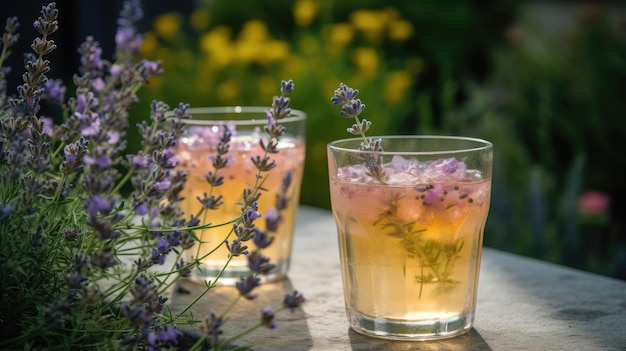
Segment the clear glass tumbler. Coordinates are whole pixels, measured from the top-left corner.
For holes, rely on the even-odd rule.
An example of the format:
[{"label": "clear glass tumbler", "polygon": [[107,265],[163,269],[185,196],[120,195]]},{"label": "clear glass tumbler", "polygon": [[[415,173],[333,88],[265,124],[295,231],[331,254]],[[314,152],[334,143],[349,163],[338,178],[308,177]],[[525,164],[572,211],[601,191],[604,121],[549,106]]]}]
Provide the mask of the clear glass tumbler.
[{"label": "clear glass tumbler", "polygon": [[[199,281],[213,280],[220,275],[219,284],[232,285],[242,277],[250,274],[248,256],[242,255],[232,258],[226,269],[222,271],[230,255],[223,241],[235,239],[232,220],[242,214],[243,190],[261,182],[262,194],[258,201],[258,210],[263,216],[254,222],[256,227],[274,241],[266,248],[259,248],[254,240],[245,241],[250,253],[257,252],[268,258],[275,267],[269,274],[259,277],[265,282],[277,280],[286,276],[289,266],[305,156],[305,135],[306,113],[292,109],[291,115],[278,122],[287,129],[278,144],[279,153],[269,155],[277,166],[261,175],[267,179],[257,177],[258,171],[251,159],[257,156],[264,157],[264,151],[259,143],[261,139],[267,142],[267,135],[263,128],[267,124],[266,107],[234,106],[228,107],[191,108],[187,111],[193,118],[185,121],[186,127],[183,135],[179,140],[175,152],[179,160],[178,167],[189,172],[187,183],[181,194],[185,199],[179,204],[186,214],[201,214],[202,204],[198,198],[203,198],[204,194],[220,196],[223,203],[219,208],[203,212],[199,217],[201,224],[227,224],[195,232],[201,241],[186,253],[201,260],[201,268],[192,270],[192,279]],[[223,177],[223,184],[212,188],[205,177],[211,172],[215,173],[213,160],[217,154],[216,148],[226,125],[232,134],[229,150],[225,157],[228,161],[227,167],[219,170],[219,176]]]},{"label": "clear glass tumbler", "polygon": [[358,150],[363,139],[356,138],[334,141],[327,146],[332,210],[337,227],[347,317],[352,329],[366,335],[395,340],[432,340],[452,337],[466,332],[471,328],[474,318],[484,227],[489,210],[492,169],[492,143],[474,138],[438,136],[379,136],[384,152],[367,152]]}]

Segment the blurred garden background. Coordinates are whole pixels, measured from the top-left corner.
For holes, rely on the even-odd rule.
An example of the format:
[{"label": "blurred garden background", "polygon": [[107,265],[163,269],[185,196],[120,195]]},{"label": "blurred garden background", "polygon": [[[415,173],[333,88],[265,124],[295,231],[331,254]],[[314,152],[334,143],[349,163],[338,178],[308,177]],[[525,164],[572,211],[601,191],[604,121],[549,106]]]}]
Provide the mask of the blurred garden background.
[{"label": "blurred garden background", "polygon": [[[374,122],[370,134],[444,134],[473,136],[493,141],[495,150],[492,204],[485,235],[485,245],[626,280],[626,185],[621,176],[626,173],[626,5],[610,2],[599,5],[581,2],[486,0],[481,1],[325,0],[207,0],[201,1],[183,0],[168,2],[144,1],[146,16],[142,25],[146,35],[141,54],[149,59],[161,59],[165,72],[140,92],[141,104],[132,112],[135,123],[148,117],[150,101],[163,100],[172,106],[185,101],[195,107],[227,105],[268,105],[283,79],[293,79],[296,85],[292,106],[308,113],[307,157],[301,203],[329,209],[325,144],[334,139],[346,137],[350,122],[340,117],[330,102],[331,94],[341,81],[361,91],[359,97],[368,105],[363,116]],[[77,47],[86,35],[94,35],[110,59],[120,1],[71,1],[60,1],[63,44],[56,57],[68,62],[67,68],[77,67]],[[12,5],[27,9],[22,26],[32,31],[28,23],[44,1],[28,1]],[[73,72],[59,71],[52,73],[70,78]]]}]

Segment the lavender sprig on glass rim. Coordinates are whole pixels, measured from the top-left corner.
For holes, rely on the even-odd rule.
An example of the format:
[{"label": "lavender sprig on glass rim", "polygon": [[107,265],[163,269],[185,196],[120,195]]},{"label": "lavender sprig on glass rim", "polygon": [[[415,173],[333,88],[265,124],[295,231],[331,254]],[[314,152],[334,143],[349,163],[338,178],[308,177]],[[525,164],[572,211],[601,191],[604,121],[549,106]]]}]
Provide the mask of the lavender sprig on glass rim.
[{"label": "lavender sprig on glass rim", "polygon": [[[142,146],[135,154],[126,151],[129,110],[138,100],[135,92],[153,76],[162,73],[159,62],[136,59],[143,38],[134,25],[144,14],[138,1],[126,1],[121,12],[116,37],[115,61],[104,60],[98,41],[88,36],[79,49],[80,65],[73,79],[74,96],[66,100],[67,89],[61,80],[48,78],[51,63],[44,58],[58,46],[51,38],[58,28],[58,10],[54,2],[42,7],[40,17],[32,24],[39,34],[31,46],[34,53],[25,54],[24,83],[17,88],[17,96],[9,95],[6,83],[10,68],[2,66],[19,37],[17,17],[7,19],[0,54],[0,287],[0,328],[3,332],[0,349],[73,349],[82,347],[155,350],[176,348],[181,332],[175,325],[201,323],[184,314],[194,303],[175,315],[167,306],[170,287],[199,263],[198,259],[185,261],[181,254],[195,246],[194,230],[205,229],[195,214],[184,214],[178,205],[188,174],[176,168],[178,160],[172,151],[183,128],[183,120],[190,118],[187,105],[180,103],[169,116],[170,107],[162,102],[153,102],[150,107],[150,119],[138,124]],[[261,217],[253,199],[243,206],[238,237],[251,241],[256,235],[253,222]],[[268,128],[271,137],[266,143],[267,154],[274,152],[282,128],[270,122]],[[276,99],[273,116],[278,120],[289,114],[289,98]],[[212,185],[219,185],[218,169],[226,165],[224,147],[215,159]],[[273,328],[274,309],[264,307],[257,323]],[[243,297],[254,298],[254,277],[238,287]],[[57,120],[42,115],[41,104],[60,110]],[[287,295],[283,308],[298,307],[305,299]],[[199,199],[210,208],[218,208],[220,198]],[[270,266],[261,257],[254,260],[260,272]],[[221,321],[213,324],[211,337],[220,333]],[[271,170],[272,160],[263,158],[264,172]],[[243,335],[245,331],[219,343],[218,348]],[[283,83],[283,94],[293,89],[293,83]],[[269,245],[271,238],[258,235],[259,242]],[[251,199],[258,198],[259,187],[248,194]],[[222,141],[228,143],[227,134]]]},{"label": "lavender sprig on glass rim", "polygon": [[355,99],[359,92],[357,89],[353,89],[341,82],[339,88],[335,90],[331,100],[334,105],[341,105],[340,115],[346,118],[354,118],[355,122],[347,131],[352,134],[359,136],[363,139],[358,149],[365,152],[359,156],[363,159],[367,174],[383,184],[386,182],[387,175],[382,165],[382,156],[378,153],[383,151],[381,144],[381,139],[366,138],[365,132],[371,127],[371,121],[364,119],[359,120],[359,115],[362,113],[366,106],[362,103],[360,99]]}]

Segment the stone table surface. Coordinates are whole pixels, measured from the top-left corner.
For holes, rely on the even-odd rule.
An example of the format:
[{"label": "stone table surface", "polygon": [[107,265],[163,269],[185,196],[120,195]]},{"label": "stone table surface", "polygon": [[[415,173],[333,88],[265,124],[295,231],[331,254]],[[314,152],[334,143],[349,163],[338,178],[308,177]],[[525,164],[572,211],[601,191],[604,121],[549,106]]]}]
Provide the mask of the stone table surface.
[{"label": "stone table surface", "polygon": [[[232,319],[227,324],[232,330],[225,327],[225,335],[244,328],[258,319],[260,309],[266,305],[280,306],[284,294],[294,289],[303,293],[307,300],[301,309],[293,311],[285,310],[275,316],[280,326],[276,331],[266,328],[258,329],[239,341],[237,345],[253,345],[252,350],[448,350],[626,350],[626,282],[488,248],[483,249],[476,315],[474,327],[469,333],[452,339],[424,342],[405,342],[381,340],[358,334],[349,329],[345,314],[335,225],[331,212],[302,205],[299,212],[291,266],[287,279],[280,282],[261,285],[257,301],[241,300],[232,311]],[[223,287],[209,292],[192,309],[195,318],[206,318],[211,311],[219,312],[233,295],[233,288]],[[177,294],[173,297],[174,307],[189,302],[202,286],[186,282],[185,287],[192,294]]]}]

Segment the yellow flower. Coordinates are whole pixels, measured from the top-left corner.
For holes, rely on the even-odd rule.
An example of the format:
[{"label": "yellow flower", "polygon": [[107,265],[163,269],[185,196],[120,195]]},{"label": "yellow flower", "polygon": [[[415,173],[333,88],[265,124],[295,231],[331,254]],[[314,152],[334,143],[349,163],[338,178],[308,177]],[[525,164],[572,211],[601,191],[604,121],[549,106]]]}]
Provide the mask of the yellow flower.
[{"label": "yellow flower", "polygon": [[293,7],[293,13],[294,19],[296,24],[300,26],[309,26],[312,22],[319,10],[319,6],[317,2],[312,0],[300,0],[295,3]]},{"label": "yellow flower", "polygon": [[326,39],[330,46],[337,47],[343,47],[352,41],[354,37],[354,29],[350,24],[346,23],[338,23],[336,24],[331,24],[324,27],[324,31]]},{"label": "yellow flower", "polygon": [[154,32],[145,32],[143,36],[145,38],[144,39],[140,47],[140,52],[141,56],[150,57],[152,57],[152,55],[157,48],[158,46],[158,41],[156,36]]},{"label": "yellow flower", "polygon": [[260,63],[261,61],[261,56],[263,52],[263,45],[261,42],[253,41],[244,41],[240,40],[234,44],[234,48],[233,59],[241,63],[246,65],[257,62]]},{"label": "yellow flower", "polygon": [[282,65],[282,76],[287,77],[293,77],[296,82],[296,78],[302,75],[312,69],[309,61],[304,59],[300,56],[292,56],[288,58],[289,64]]},{"label": "yellow flower", "polygon": [[180,14],[175,12],[170,12],[158,16],[154,21],[154,28],[157,34],[166,40],[170,41],[174,40],[181,26],[182,19]]},{"label": "yellow flower", "polygon": [[234,80],[228,80],[223,82],[217,86],[217,94],[220,99],[225,103],[234,102],[238,96],[241,90],[240,84]]},{"label": "yellow flower", "polygon": [[263,22],[259,20],[250,20],[245,22],[239,34],[239,39],[243,41],[247,41],[258,42],[267,40],[268,36],[268,30],[267,25]]},{"label": "yellow flower", "polygon": [[384,100],[391,105],[397,104],[404,101],[406,94],[407,90],[412,86],[413,80],[411,74],[405,70],[400,71],[392,72],[387,75],[385,81],[383,91]]},{"label": "yellow flower", "polygon": [[289,43],[284,41],[278,40],[271,40],[266,43],[262,49],[261,56],[262,61],[269,63],[273,63],[280,62],[284,60],[288,57],[290,52],[290,48]]},{"label": "yellow flower", "polygon": [[390,23],[389,30],[389,38],[398,41],[402,41],[408,39],[413,33],[413,25],[409,22],[405,20],[397,20],[399,21],[394,21]]},{"label": "yellow flower", "polygon": [[368,40],[375,41],[379,40],[381,38],[385,25],[385,18],[384,13],[377,12],[372,10],[355,10],[350,16],[350,20],[351,22],[357,30],[361,31]]},{"label": "yellow flower", "polygon": [[234,50],[233,59],[243,64],[262,63],[266,58],[262,57],[265,55],[264,51],[269,39],[268,29],[266,24],[259,20],[250,20],[245,23],[239,34],[238,39],[234,44]]},{"label": "yellow flower", "polygon": [[362,74],[369,78],[375,76],[378,71],[380,63],[380,59],[379,56],[374,49],[367,47],[359,47],[354,50],[352,54],[352,59],[356,66]]},{"label": "yellow flower", "polygon": [[199,45],[202,52],[206,55],[212,58],[215,62],[215,64],[221,67],[229,64],[232,56],[231,33],[229,28],[225,26],[218,26],[203,35],[199,39]]},{"label": "yellow flower", "polygon": [[200,9],[192,12],[189,19],[190,25],[194,30],[200,31],[204,30],[208,27],[210,18],[208,10]]}]

